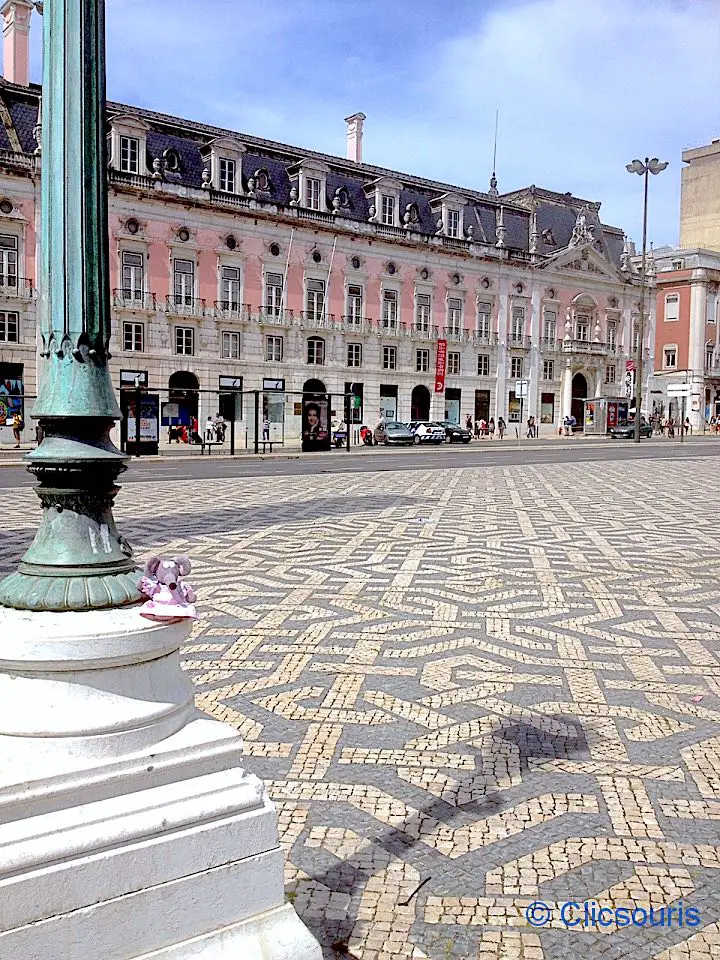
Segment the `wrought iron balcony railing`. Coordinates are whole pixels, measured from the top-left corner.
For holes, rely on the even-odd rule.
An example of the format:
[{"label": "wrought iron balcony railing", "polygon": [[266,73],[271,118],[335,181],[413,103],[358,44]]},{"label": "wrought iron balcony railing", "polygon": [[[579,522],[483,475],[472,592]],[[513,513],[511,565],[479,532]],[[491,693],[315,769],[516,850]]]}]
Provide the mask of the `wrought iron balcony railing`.
[{"label": "wrought iron balcony railing", "polygon": [[271,308],[266,307],[260,309],[256,315],[257,319],[260,324],[279,327],[286,327],[291,326],[294,322],[294,311],[289,309]]},{"label": "wrought iron balcony railing", "polygon": [[299,317],[299,324],[301,328],[312,329],[321,329],[326,330],[335,329],[335,318],[334,314],[329,314],[319,313],[312,311],[302,311]]},{"label": "wrought iron balcony railing", "polygon": [[252,309],[250,305],[229,300],[220,300],[214,302],[214,315],[216,319],[246,321],[252,318]]},{"label": "wrought iron balcony railing", "polygon": [[155,311],[158,309],[156,295],[151,292],[145,292],[128,288],[118,288],[113,291],[113,304],[116,308],[121,309],[140,311]]},{"label": "wrought iron balcony railing", "polygon": [[168,313],[183,316],[193,316],[200,317],[205,315],[206,309],[206,302],[204,298],[198,298],[187,296],[180,294],[173,294],[166,297],[166,309]]}]

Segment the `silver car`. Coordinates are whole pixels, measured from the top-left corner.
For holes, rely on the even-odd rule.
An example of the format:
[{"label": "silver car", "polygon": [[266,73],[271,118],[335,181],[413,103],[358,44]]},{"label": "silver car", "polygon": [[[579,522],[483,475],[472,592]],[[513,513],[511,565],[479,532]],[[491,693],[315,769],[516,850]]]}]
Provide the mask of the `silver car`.
[{"label": "silver car", "polygon": [[382,443],[386,445],[411,445],[414,441],[414,433],[410,431],[407,425],[403,423],[394,421],[389,421],[378,425],[375,429],[374,434],[375,443]]}]

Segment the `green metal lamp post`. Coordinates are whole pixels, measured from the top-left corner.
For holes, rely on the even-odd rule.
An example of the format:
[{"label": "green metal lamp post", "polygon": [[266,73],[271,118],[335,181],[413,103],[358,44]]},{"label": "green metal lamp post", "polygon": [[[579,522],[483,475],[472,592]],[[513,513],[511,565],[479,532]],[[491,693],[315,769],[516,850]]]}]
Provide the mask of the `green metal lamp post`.
[{"label": "green metal lamp post", "polygon": [[44,360],[37,401],[31,415],[40,422],[44,437],[40,446],[26,457],[30,471],[36,475],[43,516],[35,538],[16,571],[0,583],[0,606],[41,611],[91,610],[139,602],[136,569],[128,542],[118,534],[112,514],[117,479],[127,460],[110,441],[110,430],[121,417],[109,373],[110,299],[106,169],[104,0],[46,0],[44,7],[44,58],[42,155],[41,260],[39,273],[41,354]]}]

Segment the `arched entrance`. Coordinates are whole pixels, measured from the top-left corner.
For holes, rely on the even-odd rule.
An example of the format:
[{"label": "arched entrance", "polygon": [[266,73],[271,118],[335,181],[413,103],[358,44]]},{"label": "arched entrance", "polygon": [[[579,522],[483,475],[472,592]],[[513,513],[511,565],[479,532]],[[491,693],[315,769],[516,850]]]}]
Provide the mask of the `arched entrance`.
[{"label": "arched entrance", "polygon": [[587,379],[583,373],[577,373],[573,376],[572,385],[571,413],[574,418],[579,429],[583,429],[584,419],[584,402],[588,397],[588,388]]},{"label": "arched entrance", "polygon": [[326,395],[326,388],[324,383],[318,379],[308,379],[303,386],[303,395]]},{"label": "arched entrance", "polygon": [[179,424],[197,429],[199,394],[199,383],[197,377],[189,371],[177,371],[170,376],[168,384],[169,390],[168,400],[170,404],[178,404],[178,418],[172,417],[173,424]]},{"label": "arched entrance", "polygon": [[412,390],[411,397],[411,421],[424,420],[429,420],[430,414],[430,393],[427,387],[423,385],[418,385]]}]

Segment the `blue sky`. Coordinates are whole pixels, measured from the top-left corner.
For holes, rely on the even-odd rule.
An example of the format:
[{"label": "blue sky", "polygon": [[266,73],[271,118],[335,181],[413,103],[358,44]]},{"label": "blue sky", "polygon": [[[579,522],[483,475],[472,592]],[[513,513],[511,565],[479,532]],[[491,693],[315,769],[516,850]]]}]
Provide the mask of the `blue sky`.
[{"label": "blue sky", "polygon": [[[497,173],[501,191],[534,184],[602,202],[601,218],[622,228],[639,243],[641,236],[641,179],[625,172],[625,164],[637,156],[657,155],[671,166],[651,183],[649,238],[657,244],[677,243],[681,150],[719,137],[717,99],[720,88],[720,20],[717,0],[322,0],[107,0],[108,94],[114,99],[329,153],[345,155],[345,115],[361,110],[366,114],[364,156],[368,162],[485,190],[491,170],[495,109],[500,111]],[[34,17],[33,79],[40,79],[40,29]]]}]

